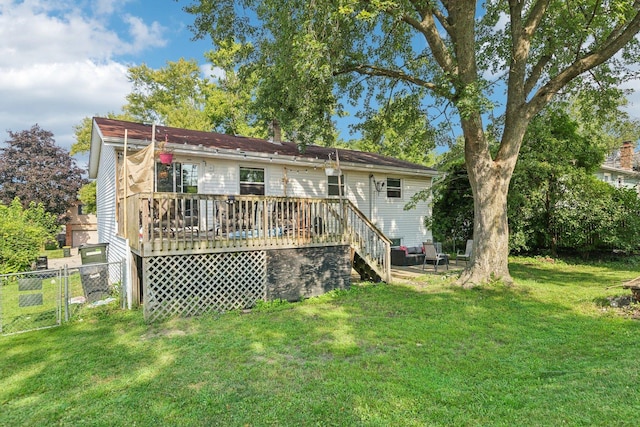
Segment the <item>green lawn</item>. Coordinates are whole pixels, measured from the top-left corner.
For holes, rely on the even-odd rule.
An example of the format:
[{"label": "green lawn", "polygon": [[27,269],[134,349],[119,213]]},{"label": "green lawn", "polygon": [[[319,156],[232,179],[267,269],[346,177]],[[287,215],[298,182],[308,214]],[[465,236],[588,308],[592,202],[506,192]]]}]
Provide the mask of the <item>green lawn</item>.
[{"label": "green lawn", "polygon": [[430,275],[412,285],[364,285],[294,304],[269,304],[246,314],[237,312],[149,325],[142,320],[142,312],[121,312],[111,308],[88,309],[78,321],[56,328],[0,338],[0,425],[283,426],[479,426],[638,425],[639,404],[640,323],[601,305],[607,296],[630,293],[620,288],[605,289],[640,275],[636,258],[626,263],[582,265],[514,258],[510,268],[517,284],[509,289],[498,283],[467,291],[451,286],[445,277]]}]

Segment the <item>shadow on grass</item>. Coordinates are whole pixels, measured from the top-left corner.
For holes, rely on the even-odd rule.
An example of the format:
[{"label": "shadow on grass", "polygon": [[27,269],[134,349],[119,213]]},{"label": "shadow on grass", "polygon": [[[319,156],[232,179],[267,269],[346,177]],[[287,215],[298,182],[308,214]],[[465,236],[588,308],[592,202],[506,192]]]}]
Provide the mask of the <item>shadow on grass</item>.
[{"label": "shadow on grass", "polygon": [[[618,425],[631,425],[638,408],[635,390],[639,378],[636,366],[638,323],[594,314],[586,315],[569,309],[563,302],[542,301],[534,288],[491,286],[467,291],[439,283],[419,292],[407,286],[367,284],[298,303],[274,305],[272,310],[175,320],[153,325],[144,324],[141,313],[110,313],[56,329],[0,339],[0,424],[187,425],[544,425],[570,424],[605,425],[614,418]],[[561,277],[543,268],[517,265],[514,276],[545,274],[551,282]],[[571,280],[591,281],[595,272],[577,272]]]}]

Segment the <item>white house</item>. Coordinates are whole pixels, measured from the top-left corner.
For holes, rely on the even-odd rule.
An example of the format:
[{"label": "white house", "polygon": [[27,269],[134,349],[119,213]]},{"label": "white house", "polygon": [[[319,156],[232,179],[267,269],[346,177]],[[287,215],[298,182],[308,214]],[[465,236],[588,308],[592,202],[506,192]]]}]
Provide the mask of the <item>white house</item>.
[{"label": "white house", "polygon": [[629,141],[625,141],[619,149],[614,151],[608,156],[595,174],[598,179],[608,183],[617,188],[624,188],[635,189],[640,196],[640,173],[639,171],[633,144]]},{"label": "white house", "polygon": [[[391,245],[419,245],[433,236],[424,225],[424,217],[432,214],[430,201],[419,202],[415,209],[405,211],[404,207],[415,193],[429,189],[437,172],[431,168],[371,153],[311,145],[302,150],[293,142],[273,141],[136,123],[94,117],[89,166],[89,177],[97,180],[97,208],[99,241],[109,243],[109,259],[131,259],[133,270],[138,270],[138,284],[129,285],[130,302],[145,301],[145,313],[151,292],[158,293],[151,282],[169,279],[161,274],[153,275],[152,271],[166,271],[176,266],[175,260],[168,264],[165,258],[242,254],[265,251],[266,267],[259,263],[263,273],[258,280],[268,283],[266,291],[259,290],[260,297],[293,299],[317,294],[327,290],[324,279],[312,278],[337,269],[327,264],[336,251],[347,258],[348,270],[359,261],[375,276],[387,280],[389,268],[388,249]],[[291,278],[291,284],[304,275],[307,285],[292,294],[287,290],[268,285],[275,280],[268,264],[288,269],[281,256],[287,250],[299,254],[294,257],[287,253],[287,263],[295,257],[317,262],[312,269],[296,264],[297,279]],[[174,155],[170,164],[163,164],[152,156],[142,160],[146,147],[158,147],[164,142]],[[336,275],[338,286],[348,286],[344,265]],[[300,258],[300,249],[318,251],[323,247],[324,253]],[[256,261],[247,261],[250,267],[242,267],[251,274]],[[117,180],[124,175],[128,176],[128,187]],[[181,258],[180,265],[192,264]],[[181,314],[191,314],[184,306]]]}]

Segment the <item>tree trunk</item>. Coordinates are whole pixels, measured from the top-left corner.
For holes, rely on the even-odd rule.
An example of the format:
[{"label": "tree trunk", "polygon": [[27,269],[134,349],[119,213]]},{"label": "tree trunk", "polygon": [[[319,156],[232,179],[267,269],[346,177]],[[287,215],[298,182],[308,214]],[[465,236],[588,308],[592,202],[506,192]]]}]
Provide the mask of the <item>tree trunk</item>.
[{"label": "tree trunk", "polygon": [[474,226],[472,259],[457,282],[467,288],[494,280],[501,280],[508,284],[513,283],[508,268],[509,242],[509,231],[507,213],[507,196],[510,182],[516,162],[519,150],[527,125],[527,116],[521,115],[506,127],[500,149],[493,159],[478,116],[469,120],[463,120],[463,130],[465,134],[465,160],[474,199]]},{"label": "tree trunk", "polygon": [[[474,194],[474,227],[472,260],[462,274],[458,282],[464,287],[470,287],[496,279],[500,279],[511,285],[512,280],[508,269],[509,237],[507,210],[507,196],[511,173],[504,173],[499,166],[492,164],[482,168],[468,167],[471,184]],[[470,169],[481,169],[474,171]]]}]

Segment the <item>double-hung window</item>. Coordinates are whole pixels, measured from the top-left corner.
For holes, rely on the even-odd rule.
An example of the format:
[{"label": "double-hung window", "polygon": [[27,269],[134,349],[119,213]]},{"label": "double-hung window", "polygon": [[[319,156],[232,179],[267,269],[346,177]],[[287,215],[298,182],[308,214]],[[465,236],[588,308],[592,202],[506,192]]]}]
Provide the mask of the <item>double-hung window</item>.
[{"label": "double-hung window", "polygon": [[402,198],[402,184],[401,179],[395,178],[387,178],[387,198]]},{"label": "double-hung window", "polygon": [[240,167],[240,195],[265,195],[265,177],[263,168]]},{"label": "double-hung window", "polygon": [[328,176],[327,187],[329,196],[337,196],[344,195],[344,186],[345,182],[344,179],[344,175],[339,176],[341,177],[335,176]]}]

